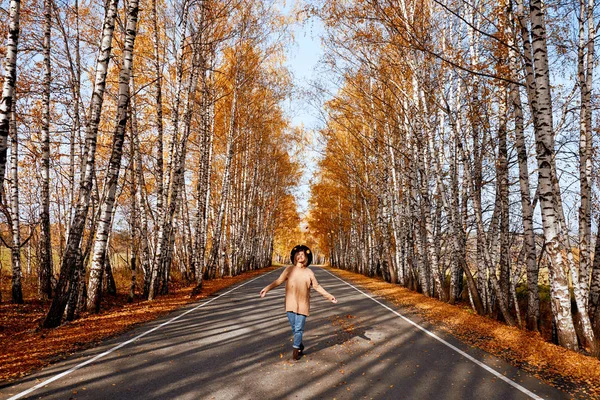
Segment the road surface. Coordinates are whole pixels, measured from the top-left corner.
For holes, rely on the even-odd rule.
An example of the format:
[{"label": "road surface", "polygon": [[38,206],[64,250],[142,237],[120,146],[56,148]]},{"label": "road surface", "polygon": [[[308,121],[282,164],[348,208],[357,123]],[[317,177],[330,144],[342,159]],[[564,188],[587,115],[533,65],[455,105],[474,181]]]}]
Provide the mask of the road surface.
[{"label": "road surface", "polygon": [[10,386],[0,389],[0,399],[36,398],[49,399],[258,399],[526,399],[535,398],[568,399],[568,395],[479,350],[470,347],[448,335],[437,331],[412,315],[408,321],[399,309],[382,300],[370,298],[368,294],[318,267],[311,267],[322,285],[339,300],[335,306],[313,290],[310,316],[307,320],[304,337],[305,355],[300,361],[291,361],[291,331],[283,308],[284,285],[269,292],[264,299],[259,298],[260,290],[279,275],[280,269],[240,284],[130,332],[40,371]]}]

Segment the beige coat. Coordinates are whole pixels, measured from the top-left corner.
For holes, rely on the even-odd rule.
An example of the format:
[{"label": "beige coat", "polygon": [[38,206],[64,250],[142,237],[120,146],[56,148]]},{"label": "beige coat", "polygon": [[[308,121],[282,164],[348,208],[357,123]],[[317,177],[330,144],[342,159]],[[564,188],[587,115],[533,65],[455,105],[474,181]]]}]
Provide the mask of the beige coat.
[{"label": "beige coat", "polygon": [[331,301],[334,297],[323,288],[319,284],[312,270],[306,267],[292,266],[288,266],[282,273],[279,278],[266,287],[268,291],[286,281],[285,300],[285,310],[308,316],[310,311],[310,290],[311,286],[327,299]]}]

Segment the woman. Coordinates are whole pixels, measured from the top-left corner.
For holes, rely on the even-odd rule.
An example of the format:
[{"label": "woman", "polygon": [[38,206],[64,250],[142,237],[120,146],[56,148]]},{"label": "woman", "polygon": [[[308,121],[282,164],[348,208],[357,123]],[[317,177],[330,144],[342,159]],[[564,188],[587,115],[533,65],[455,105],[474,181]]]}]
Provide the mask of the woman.
[{"label": "woman", "polygon": [[294,337],[292,359],[297,360],[301,358],[304,347],[302,340],[305,322],[310,310],[310,288],[312,287],[327,299],[336,305],[337,299],[320,286],[312,270],[308,268],[312,261],[312,254],[309,248],[303,244],[292,248],[291,255],[292,266],[288,266],[276,280],[261,290],[260,294],[261,298],[265,297],[267,292],[286,281],[285,300],[285,307]]}]

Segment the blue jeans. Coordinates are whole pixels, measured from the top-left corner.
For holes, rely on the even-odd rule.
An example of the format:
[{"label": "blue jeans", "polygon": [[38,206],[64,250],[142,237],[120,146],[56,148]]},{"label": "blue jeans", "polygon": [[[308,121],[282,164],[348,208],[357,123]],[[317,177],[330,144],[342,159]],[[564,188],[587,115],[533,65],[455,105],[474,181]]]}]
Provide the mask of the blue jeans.
[{"label": "blue jeans", "polygon": [[292,312],[286,312],[291,326],[294,339],[293,344],[293,348],[300,349],[302,342],[302,337],[303,335],[305,322],[307,317],[305,315],[299,314]]}]

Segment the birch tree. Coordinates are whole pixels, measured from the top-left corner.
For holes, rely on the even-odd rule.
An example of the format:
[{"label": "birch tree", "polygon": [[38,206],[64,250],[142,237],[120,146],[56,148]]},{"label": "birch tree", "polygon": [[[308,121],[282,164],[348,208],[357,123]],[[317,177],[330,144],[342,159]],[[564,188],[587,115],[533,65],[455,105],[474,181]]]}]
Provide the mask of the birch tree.
[{"label": "birch tree", "polygon": [[40,231],[40,265],[38,274],[39,290],[40,297],[52,298],[51,277],[53,269],[50,214],[50,106],[51,84],[51,52],[52,4],[52,0],[44,0],[44,35],[43,46],[44,68],[43,97],[42,138],[42,171],[41,194]]},{"label": "birch tree", "polygon": [[6,45],[6,53],[3,65],[4,68],[2,92],[2,97],[0,101],[0,187],[3,186],[6,168],[10,119],[11,110],[13,106],[17,76],[17,57],[20,29],[19,23],[20,19],[20,0],[11,0],[9,4],[8,27],[8,33]]},{"label": "birch tree", "polygon": [[139,6],[138,0],[127,0],[127,12],[125,42],[122,65],[119,77],[119,89],[117,111],[117,122],[114,134],[108,172],[105,178],[103,200],[100,206],[100,218],[94,246],[92,262],[88,287],[88,294],[87,307],[88,311],[98,312],[100,307],[98,290],[100,286],[100,281],[106,260],[108,236],[112,226],[114,206],[118,180],[121,167],[121,161],[128,117],[129,104],[131,95],[130,90],[130,82],[133,60],[133,53],[137,29]]},{"label": "birch tree", "polygon": [[96,66],[94,87],[89,112],[88,124],[86,128],[85,150],[85,163],[82,167],[78,197],[75,213],[69,227],[69,234],[60,269],[60,274],[54,298],[43,325],[49,328],[59,326],[68,298],[69,292],[72,288],[73,275],[76,270],[80,244],[90,204],[95,162],[98,128],[104,97],[106,82],[106,77],[112,49],[112,41],[118,4],[118,0],[111,0],[107,5],[104,21],[99,53]]}]

